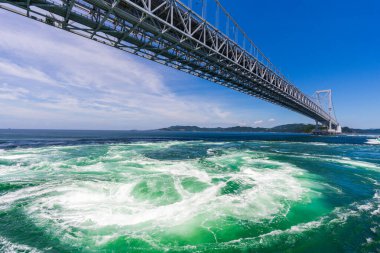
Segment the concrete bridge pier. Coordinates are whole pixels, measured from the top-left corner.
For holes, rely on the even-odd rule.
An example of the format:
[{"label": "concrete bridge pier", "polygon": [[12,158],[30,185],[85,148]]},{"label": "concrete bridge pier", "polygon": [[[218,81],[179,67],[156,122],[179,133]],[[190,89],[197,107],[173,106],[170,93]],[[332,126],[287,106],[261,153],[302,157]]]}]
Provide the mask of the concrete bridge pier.
[{"label": "concrete bridge pier", "polygon": [[337,135],[342,133],[342,129],[340,125],[333,126],[332,122],[331,121],[327,124],[329,125],[320,124],[317,120],[316,123],[316,125],[314,130],[312,133],[312,134],[317,135]]}]

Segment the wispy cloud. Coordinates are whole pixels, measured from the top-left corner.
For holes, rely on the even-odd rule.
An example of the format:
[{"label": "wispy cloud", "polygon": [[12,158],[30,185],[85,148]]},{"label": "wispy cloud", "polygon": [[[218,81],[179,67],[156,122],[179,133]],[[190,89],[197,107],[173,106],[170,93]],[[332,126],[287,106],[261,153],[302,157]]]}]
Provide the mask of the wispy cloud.
[{"label": "wispy cloud", "polygon": [[22,66],[15,63],[10,62],[4,59],[0,58],[0,74],[7,76],[11,76],[14,77],[21,79],[37,81],[42,83],[46,83],[51,84],[56,83],[52,79],[48,77],[45,73],[39,70],[29,66]]},{"label": "wispy cloud", "polygon": [[15,87],[11,87],[6,83],[4,83],[0,85],[0,99],[11,100],[17,100],[25,98],[28,95],[29,91],[23,88],[17,88],[19,87],[13,88]]},{"label": "wispy cloud", "polygon": [[[108,128],[112,129],[153,128],[174,124],[186,124],[215,125],[237,125],[244,120],[240,119],[224,104],[208,99],[177,95],[167,84],[167,77],[176,71],[157,64],[149,62],[115,49],[106,46],[36,22],[28,21],[22,18],[8,13],[0,16],[0,84],[0,106],[8,109],[0,111],[1,127],[8,127],[2,124],[13,122],[45,122],[45,127],[60,128]],[[17,127],[30,127],[27,125],[20,125]],[[256,121],[255,124],[260,124],[264,121]],[[6,18],[10,14],[13,18]]]}]

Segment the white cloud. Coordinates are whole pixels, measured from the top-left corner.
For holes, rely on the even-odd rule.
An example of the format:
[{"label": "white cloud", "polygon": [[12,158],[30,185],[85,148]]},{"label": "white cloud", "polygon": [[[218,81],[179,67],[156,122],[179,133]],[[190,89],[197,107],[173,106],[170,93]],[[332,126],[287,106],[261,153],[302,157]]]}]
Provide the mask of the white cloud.
[{"label": "white cloud", "polygon": [[29,91],[23,88],[15,88],[11,87],[6,83],[4,83],[0,85],[0,99],[1,99],[13,100],[22,99],[27,96],[28,92]]},{"label": "white cloud", "polygon": [[[129,54],[107,46],[37,22],[0,10],[0,85],[0,127],[23,128],[70,128],[93,129],[152,129],[176,124],[205,126],[270,125],[272,120],[254,120],[257,119],[266,119],[271,109],[280,110],[275,106],[239,93],[204,82],[199,79],[169,68]],[[282,122],[281,116],[275,122]],[[205,84],[211,88],[200,86]]]},{"label": "white cloud", "polygon": [[[163,66],[139,59],[126,53],[63,31],[55,29],[39,23],[25,20],[19,17],[9,19],[3,13],[0,17],[0,81],[7,84],[0,85],[0,106],[8,109],[0,111],[0,118],[11,117],[25,124],[29,121],[46,122],[47,127],[58,128],[110,128],[114,129],[127,128],[152,128],[174,124],[193,124],[206,125],[210,123],[224,125],[235,125],[242,120],[235,118],[234,114],[222,105],[212,101],[177,95],[166,85],[166,74],[176,71]],[[17,127],[29,127],[26,125],[21,125]]]},{"label": "white cloud", "polygon": [[271,118],[267,121],[270,122],[274,122],[277,121],[273,118]]},{"label": "white cloud", "polygon": [[4,59],[0,58],[0,74],[5,75],[16,77],[21,79],[25,79],[32,80],[44,83],[48,83],[52,84],[55,82],[50,78],[43,72],[32,67],[22,66],[19,65],[15,63],[12,63]]}]

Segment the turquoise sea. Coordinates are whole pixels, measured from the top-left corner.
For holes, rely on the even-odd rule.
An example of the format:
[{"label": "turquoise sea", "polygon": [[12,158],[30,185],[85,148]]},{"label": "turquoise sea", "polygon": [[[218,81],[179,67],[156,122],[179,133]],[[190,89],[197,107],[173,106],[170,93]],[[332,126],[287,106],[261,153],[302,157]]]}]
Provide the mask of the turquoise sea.
[{"label": "turquoise sea", "polygon": [[142,131],[69,131],[47,130],[0,130],[0,252],[325,252],[380,252],[380,143],[370,136],[348,136],[320,137],[303,134],[237,133],[201,133]]}]

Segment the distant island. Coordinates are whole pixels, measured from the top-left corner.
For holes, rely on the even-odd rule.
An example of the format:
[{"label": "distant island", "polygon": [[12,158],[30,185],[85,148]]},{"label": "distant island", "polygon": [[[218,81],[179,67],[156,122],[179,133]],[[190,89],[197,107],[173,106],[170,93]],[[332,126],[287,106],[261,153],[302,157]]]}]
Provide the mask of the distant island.
[{"label": "distant island", "polygon": [[[165,128],[157,129],[160,131],[174,131],[179,132],[177,131],[192,132],[264,132],[287,133],[311,133],[315,129],[315,125],[311,124],[285,124],[287,125],[282,125],[270,128],[255,127],[239,126],[222,128],[222,127],[211,128],[207,128],[195,126],[172,126]],[[343,133],[350,134],[380,134],[380,129],[355,129],[347,127],[342,128]]]}]

